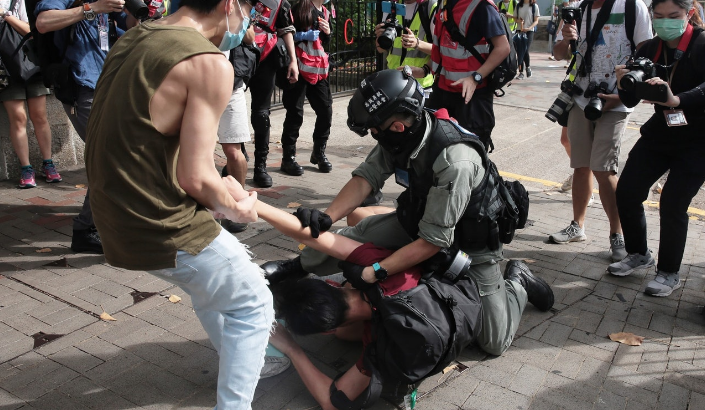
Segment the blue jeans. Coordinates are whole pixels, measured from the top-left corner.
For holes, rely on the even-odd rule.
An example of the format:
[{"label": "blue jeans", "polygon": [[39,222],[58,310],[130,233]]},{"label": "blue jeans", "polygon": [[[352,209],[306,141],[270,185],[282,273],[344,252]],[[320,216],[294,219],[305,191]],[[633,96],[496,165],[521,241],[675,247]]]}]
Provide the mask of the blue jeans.
[{"label": "blue jeans", "polygon": [[273,298],[259,267],[251,261],[247,250],[235,237],[224,229],[217,238],[196,256],[180,250],[177,254],[177,267],[148,272],[160,278],[177,285],[191,297],[194,310],[219,355],[219,371],[217,393],[217,410],[249,410],[264,361],[264,353],[268,341],[270,329],[274,321]]}]

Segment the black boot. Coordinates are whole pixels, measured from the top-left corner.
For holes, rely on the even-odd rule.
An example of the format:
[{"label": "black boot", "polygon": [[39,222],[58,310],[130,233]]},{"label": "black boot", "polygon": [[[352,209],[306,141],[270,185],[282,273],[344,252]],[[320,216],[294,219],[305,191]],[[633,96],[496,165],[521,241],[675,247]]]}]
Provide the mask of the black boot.
[{"label": "black boot", "polygon": [[262,188],[267,188],[272,186],[272,179],[267,172],[266,167],[267,153],[261,153],[256,150],[254,156],[255,154],[255,163],[253,173],[253,183],[258,186]]},{"label": "black boot", "polygon": [[103,254],[102,241],[95,227],[81,230],[74,229],[72,238],[71,249],[75,252],[85,252]]},{"label": "black boot", "polygon": [[298,279],[306,276],[309,274],[303,268],[301,264],[300,257],[296,257],[296,258],[289,260],[270,261],[265,263],[260,266],[265,273],[265,277],[269,282],[270,286],[278,283],[286,279]]},{"label": "black boot", "polygon": [[525,290],[527,294],[529,302],[542,311],[548,311],[554,305],[554,293],[546,281],[532,274],[528,267],[524,262],[516,260],[511,260],[507,263],[504,275],[504,279],[518,282]]},{"label": "black boot", "polygon": [[296,161],[295,155],[296,153],[296,145],[283,145],[283,156],[281,165],[280,169],[285,173],[292,176],[299,176],[303,174],[304,170]]},{"label": "black boot", "polygon": [[325,150],[327,145],[327,141],[320,141],[318,142],[314,141],[313,151],[311,155],[310,162],[315,165],[318,165],[319,170],[322,172],[327,173],[331,172],[332,168],[332,164],[328,160],[325,154]]}]

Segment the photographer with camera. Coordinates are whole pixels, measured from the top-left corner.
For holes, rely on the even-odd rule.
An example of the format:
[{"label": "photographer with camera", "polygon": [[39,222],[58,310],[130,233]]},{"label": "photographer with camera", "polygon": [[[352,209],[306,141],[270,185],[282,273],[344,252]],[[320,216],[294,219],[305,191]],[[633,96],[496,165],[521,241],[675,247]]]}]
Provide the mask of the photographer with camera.
[{"label": "photographer with camera", "polygon": [[[126,0],[99,0],[92,2],[77,2],[73,0],[42,0],[36,6],[35,11],[37,28],[40,33],[60,31],[58,47],[64,51],[64,60],[69,66],[69,82],[74,91],[71,101],[62,99],[64,109],[74,128],[81,139],[86,141],[86,127],[93,100],[94,91],[107,54],[111,46],[110,33],[121,34],[122,29],[115,27],[111,13],[121,13],[126,4]],[[89,200],[88,190],[81,210],[74,220],[71,249],[76,252],[103,253],[102,244],[94,223]]]},{"label": "photographer with camera", "polygon": [[701,136],[705,124],[705,38],[699,17],[692,0],[654,0],[652,4],[653,16],[653,27],[657,37],[647,42],[636,54],[634,61],[616,67],[620,98],[626,106],[633,107],[642,99],[654,104],[654,115],[640,128],[641,136],[630,152],[616,191],[617,204],[624,232],[627,255],[622,261],[610,265],[606,271],[617,276],[627,276],[635,269],[653,266],[655,261],[647,244],[647,226],[642,202],[647,199],[651,186],[667,172],[669,173],[660,198],[660,235],[658,261],[655,279],[648,283],[644,292],[648,295],[666,297],[681,286],[679,271],[685,248],[689,220],[687,210],[691,201],[705,181],[705,142]]},{"label": "photographer with camera", "polygon": [[588,204],[592,191],[592,173],[598,181],[600,199],[610,225],[609,241],[612,261],[622,260],[626,255],[615,194],[617,184],[618,160],[622,136],[627,125],[629,113],[634,110],[624,106],[617,96],[615,66],[624,62],[633,50],[652,37],[648,11],[644,3],[638,0],[596,0],[582,2],[578,8],[563,8],[564,25],[554,49],[554,56],[560,60],[573,56],[569,70],[576,79],[562,83],[562,92],[554,105],[562,98],[570,100],[572,107],[566,105],[568,136],[571,147],[571,166],[574,170],[572,190],[573,220],[566,228],[549,236],[550,241],[561,244],[586,240],[585,223]]},{"label": "photographer with camera", "polygon": [[429,65],[432,48],[433,22],[438,0],[425,0],[421,2],[414,0],[404,0],[405,14],[401,15],[397,14],[396,3],[391,2],[392,12],[383,14],[382,22],[375,27],[376,43],[378,53],[387,53],[387,68],[394,69],[404,65],[422,68],[426,66],[423,77],[417,79],[423,88],[430,88],[433,84],[433,77]]}]

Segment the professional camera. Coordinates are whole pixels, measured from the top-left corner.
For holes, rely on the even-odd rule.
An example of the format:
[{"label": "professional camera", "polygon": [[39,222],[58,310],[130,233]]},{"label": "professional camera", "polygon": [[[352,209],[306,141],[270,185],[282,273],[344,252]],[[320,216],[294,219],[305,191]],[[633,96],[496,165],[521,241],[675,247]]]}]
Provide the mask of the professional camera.
[{"label": "professional camera", "polygon": [[572,108],[573,100],[573,95],[582,95],[583,91],[581,88],[569,80],[566,80],[561,83],[561,92],[548,110],[545,115],[546,118],[553,122],[558,121],[561,116]]},{"label": "professional camera", "polygon": [[656,76],[654,63],[647,58],[643,57],[636,58],[630,57],[626,64],[626,69],[630,70],[630,72],[624,75],[620,81],[620,88],[628,92],[633,92],[635,87],[636,83],[642,82]]},{"label": "professional camera", "polygon": [[139,0],[125,0],[125,7],[133,17],[141,21],[146,20],[149,16],[149,8],[143,1]]},{"label": "professional camera", "polygon": [[585,118],[591,121],[598,120],[601,116],[605,100],[597,96],[599,93],[608,94],[609,92],[609,85],[605,82],[597,83],[593,81],[589,83],[587,90],[585,90],[584,95],[589,101],[584,110]]},{"label": "professional camera", "polygon": [[387,50],[391,48],[397,36],[401,36],[405,28],[397,21],[397,8],[400,6],[395,3],[391,3],[391,8],[384,23],[384,32],[378,37],[377,42],[380,48]]}]

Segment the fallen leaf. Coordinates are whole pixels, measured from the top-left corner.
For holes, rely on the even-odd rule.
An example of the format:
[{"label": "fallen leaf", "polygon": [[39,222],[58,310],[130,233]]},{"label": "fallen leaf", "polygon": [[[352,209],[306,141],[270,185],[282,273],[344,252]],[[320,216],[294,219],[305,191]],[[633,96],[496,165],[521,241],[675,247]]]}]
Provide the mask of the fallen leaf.
[{"label": "fallen leaf", "polygon": [[302,243],[301,242],[298,246],[298,248],[301,252],[306,246],[306,245]]},{"label": "fallen leaf", "polygon": [[448,366],[441,372],[444,374],[457,368],[457,364],[454,363],[454,364]]},{"label": "fallen leaf", "polygon": [[100,306],[103,311],[99,316],[100,318],[101,319],[105,321],[118,321],[106,312],[102,306],[102,305]]},{"label": "fallen leaf", "polygon": [[51,248],[41,248],[43,249],[39,249],[34,252],[41,253],[47,253],[52,251]]},{"label": "fallen leaf", "polygon": [[78,184],[74,186],[77,188],[85,188],[85,184]]},{"label": "fallen leaf", "polygon": [[617,333],[609,334],[609,338],[613,341],[628,345],[635,346],[640,346],[644,340],[644,336],[639,336],[632,333],[626,332],[621,332]]},{"label": "fallen leaf", "polygon": [[297,208],[301,206],[301,204],[296,202],[290,202],[287,206],[287,208]]},{"label": "fallen leaf", "polygon": [[661,183],[657,183],[653,190],[655,194],[656,193],[660,194],[662,193],[663,185],[662,187]]},{"label": "fallen leaf", "polygon": [[170,295],[168,299],[168,300],[173,303],[177,303],[182,300],[181,299],[179,296],[175,295]]}]

